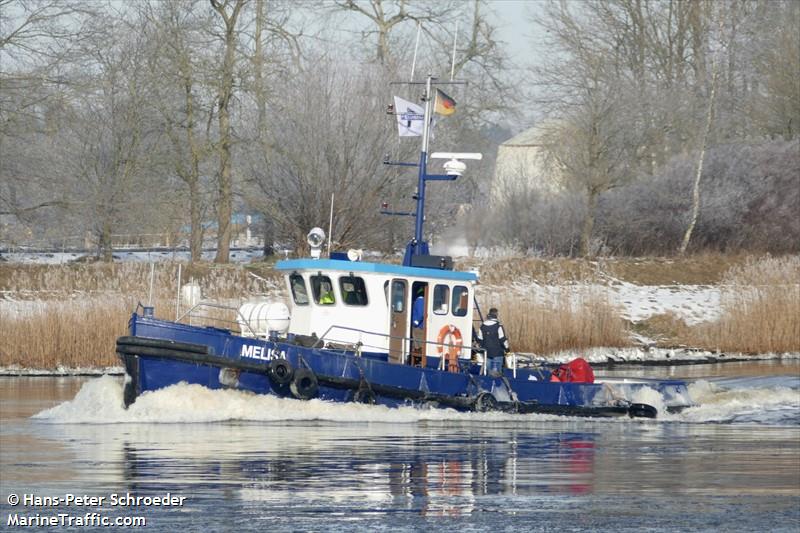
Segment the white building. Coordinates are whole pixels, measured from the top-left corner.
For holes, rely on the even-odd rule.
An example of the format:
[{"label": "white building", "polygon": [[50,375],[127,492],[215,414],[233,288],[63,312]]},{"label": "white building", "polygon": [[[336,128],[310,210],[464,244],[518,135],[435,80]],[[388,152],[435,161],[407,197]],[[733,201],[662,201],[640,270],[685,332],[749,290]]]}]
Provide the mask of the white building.
[{"label": "white building", "polygon": [[544,158],[544,145],[547,137],[555,126],[554,122],[548,121],[528,129],[499,145],[492,185],[491,194],[491,203],[501,203],[506,199],[525,191],[535,190],[547,194],[555,194],[563,191],[564,187],[561,180],[561,176],[546,166]]}]

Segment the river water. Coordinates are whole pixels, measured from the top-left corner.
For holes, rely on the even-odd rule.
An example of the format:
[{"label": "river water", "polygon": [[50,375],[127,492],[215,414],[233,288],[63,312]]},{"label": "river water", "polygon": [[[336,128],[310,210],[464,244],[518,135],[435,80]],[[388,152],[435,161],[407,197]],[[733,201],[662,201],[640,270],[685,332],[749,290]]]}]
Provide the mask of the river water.
[{"label": "river water", "polygon": [[[606,371],[607,375],[630,374],[692,378],[691,393],[700,406],[655,420],[590,420],[537,415],[475,414],[294,401],[183,385],[141,396],[130,410],[121,409],[121,378],[0,378],[0,463],[1,529],[20,530],[27,519],[43,530],[43,520],[70,521],[75,530],[95,530],[96,520],[145,518],[147,531],[372,531],[705,530],[800,531],[800,362],[789,362],[724,364]],[[57,507],[32,497],[64,498]]]}]

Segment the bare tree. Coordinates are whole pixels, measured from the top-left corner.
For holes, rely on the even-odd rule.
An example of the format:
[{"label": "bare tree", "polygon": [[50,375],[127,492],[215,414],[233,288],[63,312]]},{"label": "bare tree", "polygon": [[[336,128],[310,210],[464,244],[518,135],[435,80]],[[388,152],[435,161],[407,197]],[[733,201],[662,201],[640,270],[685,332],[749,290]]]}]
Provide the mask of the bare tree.
[{"label": "bare tree", "polygon": [[80,72],[84,83],[74,95],[79,104],[75,105],[65,141],[72,145],[73,156],[69,169],[77,179],[72,190],[73,200],[96,239],[99,252],[105,260],[111,260],[113,247],[112,235],[126,224],[137,220],[145,227],[146,215],[154,207],[151,200],[159,196],[158,182],[147,182],[149,160],[146,155],[151,151],[157,137],[151,129],[153,124],[146,115],[147,103],[151,96],[145,82],[144,37],[120,19],[111,24],[105,22],[103,30],[96,33],[96,37],[84,43],[86,66]]},{"label": "bare tree", "polygon": [[706,153],[708,149],[716,99],[718,73],[717,62],[712,59],[712,79],[710,93],[706,115],[706,120],[702,138],[702,144],[699,152],[692,193],[692,206],[690,219],[685,232],[678,251],[681,256],[685,254],[698,219],[701,201],[700,192],[701,180]]},{"label": "bare tree", "polygon": [[152,74],[158,82],[154,83],[158,96],[152,102],[164,121],[164,131],[170,142],[171,152],[167,157],[169,161],[167,168],[178,176],[188,188],[190,231],[189,241],[191,261],[196,262],[202,258],[203,232],[202,220],[205,210],[204,194],[201,167],[210,152],[207,127],[203,132],[202,126],[211,120],[211,104],[203,101],[202,96],[208,92],[201,86],[203,73],[198,71],[202,58],[200,54],[203,48],[199,33],[209,26],[209,18],[197,9],[201,0],[172,0],[144,6],[144,15],[154,31],[147,36],[154,46],[148,60]]},{"label": "bare tree", "polygon": [[429,2],[422,0],[371,0],[367,2],[358,0],[333,0],[337,9],[353,12],[369,19],[374,28],[364,31],[364,35],[376,35],[375,60],[381,64],[385,64],[392,56],[392,50],[391,37],[392,31],[404,24],[410,22],[441,24],[454,9],[453,0],[445,0],[437,2]]},{"label": "bare tree", "polygon": [[[276,4],[269,4],[262,0],[256,0],[255,9],[255,32],[253,38],[253,53],[251,58],[252,72],[251,92],[255,101],[257,116],[255,142],[260,155],[256,158],[261,164],[270,165],[269,160],[263,160],[271,151],[268,120],[269,78],[272,73],[266,70],[271,66],[282,65],[275,69],[285,74],[291,66],[298,69],[300,57],[299,35],[291,32],[288,28],[289,12]],[[275,225],[274,220],[275,214],[268,209],[262,209],[263,223],[264,257],[273,256],[274,235]],[[260,203],[261,208],[265,207],[267,203]]]},{"label": "bare tree", "polygon": [[[544,102],[549,112],[550,120],[544,123],[542,137],[543,158],[551,173],[561,179],[565,187],[581,193],[585,199],[586,205],[580,240],[579,254],[587,256],[593,253],[591,244],[599,199],[603,193],[628,183],[633,179],[636,155],[644,150],[641,132],[647,129],[646,122],[638,120],[629,103],[639,90],[636,80],[632,83],[619,76],[619,57],[607,53],[603,37],[596,32],[584,31],[585,21],[570,12],[564,4],[552,7],[545,25],[550,31],[551,45],[562,51],[562,57],[555,56],[539,65],[534,72],[539,80],[552,91]],[[633,71],[641,70],[635,53],[630,59]]]},{"label": "bare tree", "polygon": [[224,28],[223,37],[223,58],[219,73],[217,101],[219,138],[217,145],[219,160],[217,212],[218,231],[217,240],[217,250],[214,261],[218,263],[228,263],[231,237],[231,221],[233,202],[232,148],[233,138],[230,111],[230,106],[233,95],[237,40],[237,25],[240,13],[247,0],[210,0],[212,6],[222,20]]},{"label": "bare tree", "polygon": [[64,87],[67,81],[62,74],[63,65],[71,58],[81,40],[89,37],[91,30],[84,24],[95,11],[81,2],[44,0],[0,0],[0,104],[0,214],[17,218],[27,218],[43,208],[65,208],[68,204],[64,194],[59,189],[53,169],[52,153],[28,149],[35,145],[46,143],[55,131],[52,119],[63,105]]},{"label": "bare tree", "polygon": [[327,59],[314,57],[315,68],[311,71],[301,71],[289,80],[282,99],[274,104],[267,152],[253,161],[248,171],[252,183],[260,193],[252,199],[262,212],[272,213],[278,235],[299,248],[305,246],[305,233],[313,226],[327,226],[331,193],[335,193],[333,240],[338,246],[359,245],[379,245],[384,237],[386,224],[391,223],[379,214],[380,203],[391,184],[392,174],[382,164],[381,155],[395,130],[392,124],[375,119],[386,116],[378,72],[362,67],[360,72]]},{"label": "bare tree", "polygon": [[755,101],[752,111],[755,123],[767,136],[782,136],[786,141],[800,136],[800,30],[800,3],[791,1],[777,1],[766,4],[769,8],[755,14],[752,19],[763,25],[751,31],[756,38],[750,45],[754,51],[752,61],[754,68],[747,81],[759,80],[762,90],[756,92]]},{"label": "bare tree", "polygon": [[586,208],[580,239],[579,253],[583,256],[593,255],[591,243],[597,213],[598,201],[601,194],[630,182],[632,178],[627,156],[628,131],[624,120],[620,115],[619,102],[606,90],[596,87],[587,87],[587,100],[584,105],[564,115],[561,122],[555,123],[545,135],[545,158],[552,171],[559,174],[568,188],[579,191],[585,196]]}]

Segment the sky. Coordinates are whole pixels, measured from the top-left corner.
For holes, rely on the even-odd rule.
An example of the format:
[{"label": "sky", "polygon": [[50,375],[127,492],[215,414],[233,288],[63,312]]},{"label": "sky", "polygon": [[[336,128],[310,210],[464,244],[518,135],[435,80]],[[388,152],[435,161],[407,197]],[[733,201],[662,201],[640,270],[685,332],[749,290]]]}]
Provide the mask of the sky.
[{"label": "sky", "polygon": [[520,66],[527,64],[534,46],[534,35],[537,29],[532,20],[545,4],[544,0],[489,0],[493,12],[493,18],[499,29],[498,33],[501,39],[508,43],[511,57]]}]

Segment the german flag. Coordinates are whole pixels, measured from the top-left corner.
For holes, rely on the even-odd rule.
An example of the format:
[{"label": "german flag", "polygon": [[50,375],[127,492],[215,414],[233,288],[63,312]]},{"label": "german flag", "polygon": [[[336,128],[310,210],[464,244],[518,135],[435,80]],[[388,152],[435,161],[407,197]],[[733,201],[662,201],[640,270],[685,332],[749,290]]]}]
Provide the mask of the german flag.
[{"label": "german flag", "polygon": [[456,110],[456,103],[453,99],[437,88],[435,98],[434,109],[435,113],[446,116],[454,114]]}]

